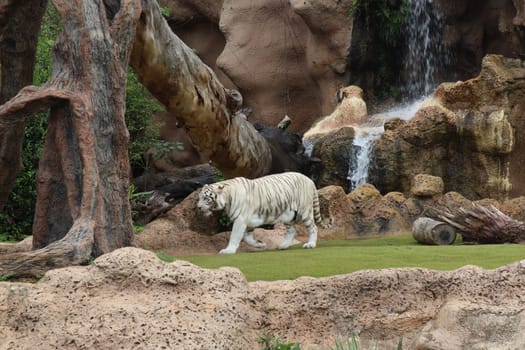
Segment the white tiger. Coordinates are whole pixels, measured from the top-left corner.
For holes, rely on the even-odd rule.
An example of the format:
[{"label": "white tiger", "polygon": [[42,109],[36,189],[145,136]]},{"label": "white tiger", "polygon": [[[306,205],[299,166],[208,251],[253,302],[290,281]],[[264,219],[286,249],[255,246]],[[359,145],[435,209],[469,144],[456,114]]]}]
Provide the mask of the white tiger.
[{"label": "white tiger", "polygon": [[302,174],[294,172],[287,172],[267,176],[251,180],[246,178],[240,177],[203,186],[200,192],[197,207],[208,216],[214,211],[224,210],[229,217],[233,224],[228,246],[220,251],[221,254],[232,254],[236,252],[242,239],[248,244],[254,247],[261,248],[265,247],[264,243],[256,241],[253,236],[253,229],[262,225],[269,224],[284,223],[287,229],[285,241],[278,246],[279,249],[287,249],[291,244],[296,234],[295,223],[302,223],[309,231],[309,237],[308,242],[304,244],[302,248],[315,248],[317,240],[317,229],[316,222],[321,223],[318,194],[314,182],[309,178]]}]

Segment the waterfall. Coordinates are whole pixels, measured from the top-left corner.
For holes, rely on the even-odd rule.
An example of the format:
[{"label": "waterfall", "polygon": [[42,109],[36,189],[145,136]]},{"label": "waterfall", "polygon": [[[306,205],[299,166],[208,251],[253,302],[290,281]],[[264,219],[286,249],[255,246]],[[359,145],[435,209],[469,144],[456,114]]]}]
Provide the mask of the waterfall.
[{"label": "waterfall", "polygon": [[369,156],[373,142],[379,138],[384,130],[382,125],[378,127],[356,127],[355,130],[356,131],[352,147],[355,151],[355,169],[349,172],[348,178],[351,183],[351,190],[352,190],[367,182],[369,162]]},{"label": "waterfall", "polygon": [[405,58],[405,71],[407,75],[404,91],[407,100],[413,100],[421,97],[430,95],[436,86],[435,75],[439,69],[444,67],[447,62],[448,58],[447,52],[442,40],[443,19],[440,13],[433,10],[433,0],[408,0],[410,12],[407,21],[407,50]]},{"label": "waterfall", "polygon": [[442,18],[439,13],[433,11],[433,0],[408,0],[409,6],[409,12],[407,20],[407,50],[405,58],[406,84],[402,89],[404,96],[404,103],[380,114],[379,126],[362,125],[356,128],[356,134],[352,146],[352,154],[355,154],[355,159],[351,162],[348,177],[351,183],[350,191],[367,182],[370,155],[374,141],[380,138],[384,130],[384,122],[389,119],[397,117],[406,120],[412,118],[423,102],[432,92],[435,88],[436,84],[434,76],[438,69],[444,66],[447,61],[446,51],[441,39]]}]

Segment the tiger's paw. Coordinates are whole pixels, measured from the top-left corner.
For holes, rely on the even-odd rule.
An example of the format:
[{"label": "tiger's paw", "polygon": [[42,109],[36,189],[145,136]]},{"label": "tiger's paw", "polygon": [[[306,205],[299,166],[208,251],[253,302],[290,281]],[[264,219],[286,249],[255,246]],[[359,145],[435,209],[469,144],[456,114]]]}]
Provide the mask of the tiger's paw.
[{"label": "tiger's paw", "polygon": [[303,248],[308,249],[314,248],[316,247],[316,243],[314,242],[308,242],[304,244],[303,247]]},{"label": "tiger's paw", "polygon": [[229,248],[224,248],[226,249],[222,249],[219,253],[220,254],[235,254],[237,250]]}]

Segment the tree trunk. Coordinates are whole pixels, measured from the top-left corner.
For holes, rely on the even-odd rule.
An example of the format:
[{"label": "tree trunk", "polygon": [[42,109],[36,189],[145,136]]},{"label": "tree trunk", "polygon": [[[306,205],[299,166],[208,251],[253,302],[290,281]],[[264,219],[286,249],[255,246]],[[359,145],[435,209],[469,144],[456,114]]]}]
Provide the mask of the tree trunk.
[{"label": "tree trunk", "polygon": [[482,206],[474,203],[471,209],[460,208],[455,214],[449,211],[440,211],[437,215],[440,219],[455,227],[461,232],[464,242],[471,243],[481,243],[485,244],[494,243],[525,243],[525,223],[513,219],[503,213],[492,205],[488,208]]},{"label": "tree trunk", "polygon": [[268,174],[271,168],[272,157],[269,145],[239,110],[242,100],[239,93],[224,89],[211,69],[204,64],[171,30],[161,14],[155,1],[143,0],[143,12],[137,28],[137,34],[132,53],[130,63],[142,82],[149,90],[185,128],[192,142],[200,152],[214,163],[226,177],[237,176],[256,177]]},{"label": "tree trunk", "polygon": [[46,140],[37,175],[37,201],[33,231],[33,252],[0,255],[0,274],[20,275],[29,274],[34,275],[52,268],[85,262],[92,255],[96,256],[131,244],[133,235],[128,195],[129,179],[129,164],[127,156],[128,133],[124,121],[126,69],[131,54],[131,63],[143,83],[185,127],[194,144],[219,167],[225,176],[241,175],[254,178],[269,173],[272,166],[272,157],[269,145],[240,111],[243,99],[238,92],[224,89],[211,70],[183,43],[171,31],[154,0],[137,0],[51,0],[63,21],[64,28],[55,45],[53,74],[49,82],[41,88],[29,86],[21,90],[18,95],[0,107],[0,117],[6,130],[14,125],[21,126],[25,115],[50,107],[50,117]]},{"label": "tree trunk", "polygon": [[[36,49],[41,20],[45,11],[47,0],[35,0],[15,1],[2,0],[0,4],[0,63],[1,71],[0,104],[4,103],[14,96],[23,87],[32,84]],[[21,169],[21,155],[24,137],[24,130],[27,115],[22,114],[14,114],[0,120],[0,170],[0,213],[3,210],[14,184],[17,175]]]},{"label": "tree trunk", "polygon": [[63,21],[64,28],[55,45],[53,74],[49,82],[41,88],[29,86],[0,108],[0,118],[20,116],[45,108],[51,108],[46,140],[37,175],[37,200],[33,234],[33,248],[40,248],[31,252],[7,254],[0,256],[0,274],[19,275],[34,275],[52,268],[86,262],[92,255],[96,256],[131,244],[133,235],[130,206],[128,197],[129,181],[129,163],[127,154],[128,134],[124,120],[126,72],[137,20],[141,9],[139,0],[123,0],[119,3],[110,1],[52,0]]},{"label": "tree trunk", "polygon": [[414,222],[412,228],[412,232],[414,239],[420,243],[432,245],[448,245],[453,244],[456,238],[456,229],[452,226],[448,224],[425,217],[421,217]]}]

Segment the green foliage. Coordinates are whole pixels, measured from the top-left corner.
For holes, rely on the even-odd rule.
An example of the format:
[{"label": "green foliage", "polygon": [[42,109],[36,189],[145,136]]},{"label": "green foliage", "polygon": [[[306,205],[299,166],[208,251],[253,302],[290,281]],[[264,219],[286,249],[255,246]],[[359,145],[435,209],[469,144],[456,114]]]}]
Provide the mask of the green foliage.
[{"label": "green foliage", "polygon": [[408,0],[401,0],[399,4],[396,3],[389,0],[352,0],[353,4],[348,15],[353,18],[356,15],[364,18],[368,27],[375,26],[381,28],[377,31],[379,40],[390,46],[396,46],[399,40],[409,12],[409,4]]},{"label": "green foliage", "polygon": [[219,217],[219,223],[223,229],[229,229],[232,227],[233,223],[228,215],[225,211],[222,211]]},{"label": "green foliage", "polygon": [[0,274],[0,282],[2,281],[6,281],[10,279],[11,276],[8,274]]},{"label": "green foliage", "polygon": [[176,258],[168,255],[163,251],[161,250],[156,253],[156,256],[161,260],[168,263],[172,263],[172,262],[176,261]]},{"label": "green foliage", "polygon": [[282,340],[278,337],[272,336],[267,335],[265,332],[262,336],[257,339],[257,342],[263,346],[260,350],[300,350],[300,346],[299,343],[291,342],[287,342]]},{"label": "green foliage", "polygon": [[145,157],[146,152],[151,148],[159,149],[158,153],[160,158],[166,155],[172,150],[179,149],[180,145],[172,145],[165,141],[158,140],[159,130],[161,126],[160,123],[154,123],[153,118],[155,114],[165,109],[155,100],[149,97],[146,90],[131,69],[128,69],[128,78],[126,96],[126,122],[128,130],[130,134],[130,141],[128,146],[128,150],[131,168],[134,176],[140,175],[148,169],[150,165],[148,161],[149,158]]},{"label": "green foliage", "polygon": [[409,13],[409,0],[392,1],[388,0],[353,0],[353,5],[348,15],[354,19],[354,32],[361,32],[361,37],[355,42],[356,57],[350,57],[350,66],[353,71],[360,72],[358,79],[351,83],[361,86],[369,94],[381,99],[389,97],[400,97],[400,91],[397,87],[401,85],[400,74],[403,66],[405,39],[404,30]]},{"label": "green foliage", "polygon": [[169,17],[171,12],[169,8],[165,7],[161,7],[160,9],[161,13],[164,17]]},{"label": "green foliage", "polygon": [[364,239],[319,241],[316,249],[302,249],[302,243],[294,246],[287,250],[274,250],[226,255],[215,255],[185,256],[183,259],[205,268],[218,268],[224,266],[231,266],[239,268],[244,274],[248,281],[293,279],[303,276],[320,277],[351,273],[359,270],[404,267],[417,267],[441,270],[452,270],[465,265],[476,265],[488,269],[496,268],[523,259],[523,245],[506,244],[502,245],[464,245],[458,242],[450,246],[426,246],[420,245],[413,239],[411,234]]}]

